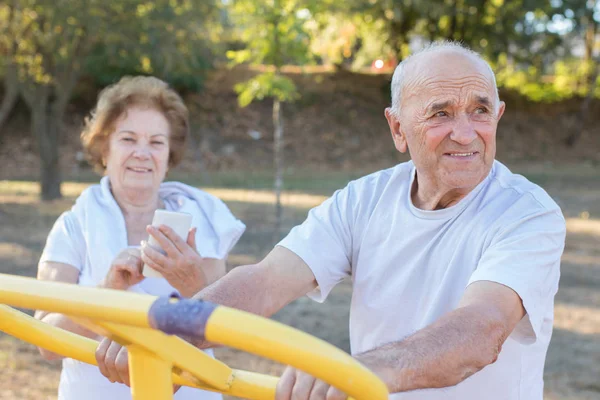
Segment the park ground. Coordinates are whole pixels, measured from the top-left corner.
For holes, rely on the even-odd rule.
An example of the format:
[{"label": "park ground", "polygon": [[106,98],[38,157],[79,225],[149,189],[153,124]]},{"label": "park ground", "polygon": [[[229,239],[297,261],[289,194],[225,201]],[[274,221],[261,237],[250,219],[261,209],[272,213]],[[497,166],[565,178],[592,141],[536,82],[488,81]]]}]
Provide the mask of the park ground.
[{"label": "park ground", "polygon": [[[561,206],[567,220],[568,234],[562,265],[562,276],[555,306],[554,332],[546,363],[545,376],[545,400],[583,400],[600,399],[600,242],[600,168],[588,163],[572,164],[557,166],[550,163],[515,164],[511,168],[543,186]],[[32,277],[36,275],[36,264],[51,226],[60,213],[70,207],[76,197],[93,179],[67,179],[64,187],[65,199],[48,203],[39,202],[37,183],[27,180],[0,180],[0,272]],[[229,267],[258,261],[273,244],[273,197],[269,189],[269,173],[220,172],[192,180],[188,174],[175,172],[171,178],[185,181],[220,196],[237,216],[247,224],[247,231],[230,256]],[[34,347],[7,336],[0,334],[0,400],[36,400],[55,399],[61,364],[43,361]],[[274,316],[280,321],[310,333],[348,351],[348,316],[351,286],[345,281],[337,287],[324,304],[317,304],[304,297],[296,301]],[[285,215],[284,232],[303,220],[308,210],[349,180],[367,171],[329,173],[305,171],[301,174],[289,174],[286,186],[290,189],[284,194]],[[217,357],[234,367],[275,375],[282,371],[281,365],[235,350],[222,348],[217,350]]]}]

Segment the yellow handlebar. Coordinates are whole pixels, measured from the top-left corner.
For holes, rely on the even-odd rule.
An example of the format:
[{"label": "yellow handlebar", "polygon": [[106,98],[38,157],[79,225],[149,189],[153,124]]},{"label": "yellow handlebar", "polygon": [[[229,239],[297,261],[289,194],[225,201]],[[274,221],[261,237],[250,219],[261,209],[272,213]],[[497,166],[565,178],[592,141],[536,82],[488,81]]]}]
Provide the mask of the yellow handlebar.
[{"label": "yellow handlebar", "polygon": [[[98,345],[96,341],[50,325],[35,319],[26,314],[5,305],[0,305],[0,330],[8,334],[39,347],[44,348],[54,353],[90,364],[97,365],[95,351]],[[214,391],[233,396],[259,400],[264,399],[273,399],[278,378],[270,376],[247,371],[233,369],[232,374],[234,378],[229,389],[225,391],[220,391],[210,386],[183,376],[181,370],[176,367],[172,375],[172,383],[205,390]]]},{"label": "yellow handlebar", "polygon": [[[255,400],[273,400],[277,378],[241,370],[233,370],[175,336],[170,336],[151,328],[148,317],[152,304],[158,301],[156,297],[114,290],[82,287],[75,285],[0,274],[0,302],[13,306],[62,313],[70,316],[87,328],[117,341],[130,349],[130,364],[133,399],[143,398],[148,392],[158,399],[157,392],[169,399],[170,382]],[[227,307],[216,306],[206,321],[204,336],[208,341],[236,348],[293,366],[329,383],[358,400],[380,400],[389,399],[386,385],[370,371],[346,353],[327,343],[310,335],[274,321]],[[50,351],[91,364],[96,364],[94,353],[98,342],[46,324],[8,307],[0,305],[0,330]],[[162,373],[174,369],[175,374]]]}]

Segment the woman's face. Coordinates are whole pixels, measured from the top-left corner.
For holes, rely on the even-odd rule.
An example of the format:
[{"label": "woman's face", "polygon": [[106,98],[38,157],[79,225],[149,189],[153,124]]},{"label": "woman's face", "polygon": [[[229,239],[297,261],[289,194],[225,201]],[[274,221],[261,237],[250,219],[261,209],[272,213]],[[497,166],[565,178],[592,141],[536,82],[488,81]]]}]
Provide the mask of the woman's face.
[{"label": "woman's face", "polygon": [[140,190],[140,194],[149,191],[156,193],[168,170],[170,125],[164,115],[160,112],[151,108],[134,107],[130,108],[118,119],[114,130],[109,137],[109,143],[107,153],[105,157],[106,167],[106,173],[110,180],[113,190]]}]

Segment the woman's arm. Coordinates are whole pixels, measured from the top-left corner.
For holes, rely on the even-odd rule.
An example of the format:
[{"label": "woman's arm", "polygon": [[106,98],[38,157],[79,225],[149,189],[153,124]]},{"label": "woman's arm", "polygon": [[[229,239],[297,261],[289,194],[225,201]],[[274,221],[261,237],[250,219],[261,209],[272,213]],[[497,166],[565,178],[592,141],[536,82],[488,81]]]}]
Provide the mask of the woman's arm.
[{"label": "woman's arm", "polygon": [[[139,282],[144,278],[141,271],[142,263],[139,250],[135,249],[124,249],[113,261],[110,270],[98,287],[119,290],[125,290],[131,286]],[[43,280],[75,284],[79,281],[79,270],[72,265],[49,261],[40,263],[38,270],[38,279]],[[35,314],[35,318],[52,325],[83,336],[97,340],[100,340],[101,336],[77,324],[66,316],[59,313],[54,313],[38,310]],[[62,359],[62,356],[40,348],[40,352],[45,359],[50,360]]]},{"label": "woman's arm", "polygon": [[[62,263],[52,262],[41,262],[38,268],[38,279],[42,280],[59,282],[77,284],[79,276],[79,270],[71,265]],[[35,318],[51,325],[89,338],[96,339],[101,338],[97,334],[77,324],[63,314],[49,312],[41,310],[37,310],[35,314]],[[51,352],[40,347],[39,350],[44,359],[49,360],[63,359],[63,356]]]}]

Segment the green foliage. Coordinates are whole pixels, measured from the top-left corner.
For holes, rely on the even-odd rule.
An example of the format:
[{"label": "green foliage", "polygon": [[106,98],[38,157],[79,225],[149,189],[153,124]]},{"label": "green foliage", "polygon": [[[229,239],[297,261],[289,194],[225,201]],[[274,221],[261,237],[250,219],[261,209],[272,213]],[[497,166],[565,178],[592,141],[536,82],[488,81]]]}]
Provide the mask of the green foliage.
[{"label": "green foliage", "polygon": [[[585,96],[596,73],[599,46],[596,41],[600,19],[600,2],[569,0],[546,1],[539,0],[349,0],[342,3],[324,0],[308,25],[311,38],[310,49],[322,62],[359,68],[368,66],[376,59],[400,61],[429,42],[439,40],[452,40],[461,42],[482,54],[497,69],[499,85],[516,90],[534,101],[554,101],[576,96]],[[570,54],[573,48],[583,48],[586,54],[582,57]]]},{"label": "green foliage", "polygon": [[96,79],[98,84],[103,85],[117,81],[123,74],[151,74],[168,81],[175,87],[196,90],[201,86],[205,72],[210,66],[215,45],[212,41],[211,35],[222,30],[218,24],[219,8],[213,1],[176,1],[139,2],[135,10],[136,17],[120,34],[97,44],[86,61],[85,70]]},{"label": "green foliage", "polygon": [[[553,70],[550,70],[548,75],[542,75],[536,68],[519,69],[512,65],[506,63],[506,57],[501,56],[496,64],[496,77],[499,86],[513,90],[533,101],[549,103],[569,99],[575,97],[585,97],[590,89],[589,84],[584,83],[591,71],[593,65],[589,63],[584,63],[579,60],[573,59],[558,60],[553,65]],[[594,84],[594,96],[598,97],[600,93],[599,86],[600,82],[597,78]]]},{"label": "green foliage", "polygon": [[234,24],[234,37],[240,42],[244,44],[244,48],[239,50],[230,50],[226,54],[232,65],[244,63],[257,64],[265,64],[273,66],[276,71],[261,74],[247,81],[235,86],[240,106],[245,107],[255,100],[271,98],[284,102],[289,102],[298,98],[299,94],[292,80],[280,74],[280,68],[285,64],[305,64],[310,61],[309,40],[306,24],[310,20],[311,12],[308,4],[299,0],[272,0],[266,1],[244,0],[234,0],[229,10],[231,20]]},{"label": "green foliage", "polygon": [[89,73],[101,84],[113,82],[125,73],[153,74],[171,81],[178,81],[187,86],[197,87],[211,57],[211,36],[219,31],[217,2],[200,0],[121,0],[117,2],[108,2],[100,0],[18,0],[10,4],[0,5],[0,50],[6,55],[4,59],[18,66],[20,81],[27,83],[60,86],[62,78],[60,74],[72,74]]},{"label": "green foliage", "polygon": [[306,31],[305,25],[311,15],[307,4],[299,0],[269,0],[265,1],[247,0],[233,0],[229,10],[231,20],[234,25],[233,30],[233,37],[244,44],[244,49],[236,51],[232,50],[227,53],[228,58],[235,64],[245,63],[273,65],[278,68],[286,64],[304,65],[310,60],[309,50],[310,38]]},{"label": "green foliage", "polygon": [[255,100],[262,100],[266,98],[273,98],[283,102],[287,102],[292,101],[298,98],[299,94],[293,81],[287,77],[270,72],[259,75],[245,82],[237,84],[234,89],[239,94],[238,101],[240,106],[245,107]]},{"label": "green foliage", "polygon": [[83,73],[91,75],[98,85],[109,84],[125,74],[153,74],[169,81],[177,87],[195,90],[201,86],[205,71],[217,60],[228,60],[230,64],[264,64],[273,66],[277,75],[282,65],[332,64],[355,68],[367,67],[377,58],[399,62],[418,48],[434,40],[457,40],[483,54],[497,68],[499,84],[519,91],[531,99],[549,101],[584,95],[589,91],[596,72],[599,48],[596,38],[599,34],[600,6],[598,2],[575,0],[351,0],[173,0],[8,0],[0,3],[0,75],[9,64],[17,66],[19,79],[23,82],[60,88],[67,76]]}]

